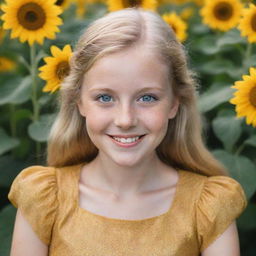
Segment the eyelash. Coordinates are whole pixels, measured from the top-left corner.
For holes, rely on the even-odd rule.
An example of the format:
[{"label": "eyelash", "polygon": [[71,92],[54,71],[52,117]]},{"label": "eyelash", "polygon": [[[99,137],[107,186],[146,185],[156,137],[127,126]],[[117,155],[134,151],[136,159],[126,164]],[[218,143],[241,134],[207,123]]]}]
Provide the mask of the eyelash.
[{"label": "eyelash", "polygon": [[[149,96],[155,100],[153,101],[143,101],[146,102],[153,102],[158,100],[159,99],[155,96],[150,94],[146,94],[142,96],[141,97],[141,98],[145,96]],[[106,94],[101,94],[97,96],[96,97],[97,102],[101,97],[106,96],[106,95],[112,97],[110,95]],[[99,102],[104,103],[108,103],[111,101],[106,102],[102,101]]]}]

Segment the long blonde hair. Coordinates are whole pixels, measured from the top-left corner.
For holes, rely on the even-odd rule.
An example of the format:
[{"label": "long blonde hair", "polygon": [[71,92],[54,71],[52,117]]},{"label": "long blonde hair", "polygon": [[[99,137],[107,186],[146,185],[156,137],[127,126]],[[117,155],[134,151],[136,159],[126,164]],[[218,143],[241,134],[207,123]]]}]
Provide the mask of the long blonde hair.
[{"label": "long blonde hair", "polygon": [[217,161],[204,145],[202,137],[201,117],[197,109],[196,98],[196,84],[191,71],[187,67],[186,55],[182,44],[177,41],[173,31],[156,13],[139,9],[131,8],[111,13],[93,22],[85,31],[80,38],[72,56],[70,64],[70,72],[62,84],[60,91],[59,105],[60,107],[59,112],[51,130],[48,142],[48,151],[47,162],[49,166],[59,167],[92,161],[98,155],[98,150],[89,138],[85,125],[86,119],[80,115],[77,105],[80,95],[81,86],[83,81],[83,77],[98,59],[105,55],[120,51],[139,43],[151,47],[166,64],[169,68],[170,85],[172,88],[175,96],[178,97],[180,103],[178,112],[174,119],[169,120],[168,129],[166,135],[161,143],[156,149],[158,157],[165,163],[173,167],[190,171],[208,176],[217,175],[228,175],[227,171],[221,163]]}]

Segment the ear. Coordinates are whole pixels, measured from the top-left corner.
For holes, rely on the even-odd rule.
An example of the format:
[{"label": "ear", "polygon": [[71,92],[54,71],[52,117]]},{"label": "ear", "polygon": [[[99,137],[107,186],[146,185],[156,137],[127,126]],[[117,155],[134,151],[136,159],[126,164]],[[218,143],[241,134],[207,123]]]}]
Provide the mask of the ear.
[{"label": "ear", "polygon": [[169,112],[168,118],[171,119],[173,119],[176,115],[178,111],[179,105],[179,100],[176,96],[173,100],[173,102],[171,108]]},{"label": "ear", "polygon": [[85,109],[81,100],[80,98],[77,102],[77,106],[79,111],[82,116],[86,117],[85,113]]}]

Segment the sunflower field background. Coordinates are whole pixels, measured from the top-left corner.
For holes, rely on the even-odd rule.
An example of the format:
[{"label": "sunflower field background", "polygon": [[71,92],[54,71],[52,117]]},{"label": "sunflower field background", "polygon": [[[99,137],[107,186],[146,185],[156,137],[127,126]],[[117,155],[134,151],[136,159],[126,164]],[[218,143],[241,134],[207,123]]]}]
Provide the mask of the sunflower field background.
[{"label": "sunflower field background", "polygon": [[197,73],[198,87],[198,107],[202,114],[206,145],[211,151],[228,169],[232,177],[240,182],[244,189],[248,200],[248,207],[237,221],[242,256],[256,256],[256,3],[252,1],[232,0],[97,0],[1,0],[0,17],[0,160],[0,256],[9,256],[16,209],[10,203],[7,197],[12,181],[23,168],[33,165],[45,165],[47,136],[57,110],[58,90],[62,81],[69,71],[69,59],[76,41],[83,30],[94,20],[109,12],[128,7],[140,7],[158,12],[173,29],[177,37],[184,45],[188,55],[190,68]]}]

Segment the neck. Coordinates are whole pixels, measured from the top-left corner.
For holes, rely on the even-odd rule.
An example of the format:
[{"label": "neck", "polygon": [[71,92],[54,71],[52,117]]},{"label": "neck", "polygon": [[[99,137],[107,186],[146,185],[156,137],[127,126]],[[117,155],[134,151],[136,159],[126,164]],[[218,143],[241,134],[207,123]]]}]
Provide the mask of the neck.
[{"label": "neck", "polygon": [[147,157],[146,161],[141,161],[138,165],[134,166],[123,166],[119,165],[114,162],[109,160],[110,159],[103,155],[98,155],[89,165],[85,173],[86,177],[84,179],[86,184],[88,184],[98,190],[104,191],[104,193],[109,193],[114,200],[118,200],[122,198],[129,198],[143,194],[158,188],[159,186],[160,180],[163,181],[163,170],[166,170],[166,165],[162,163],[159,159],[155,153],[151,157]]}]

